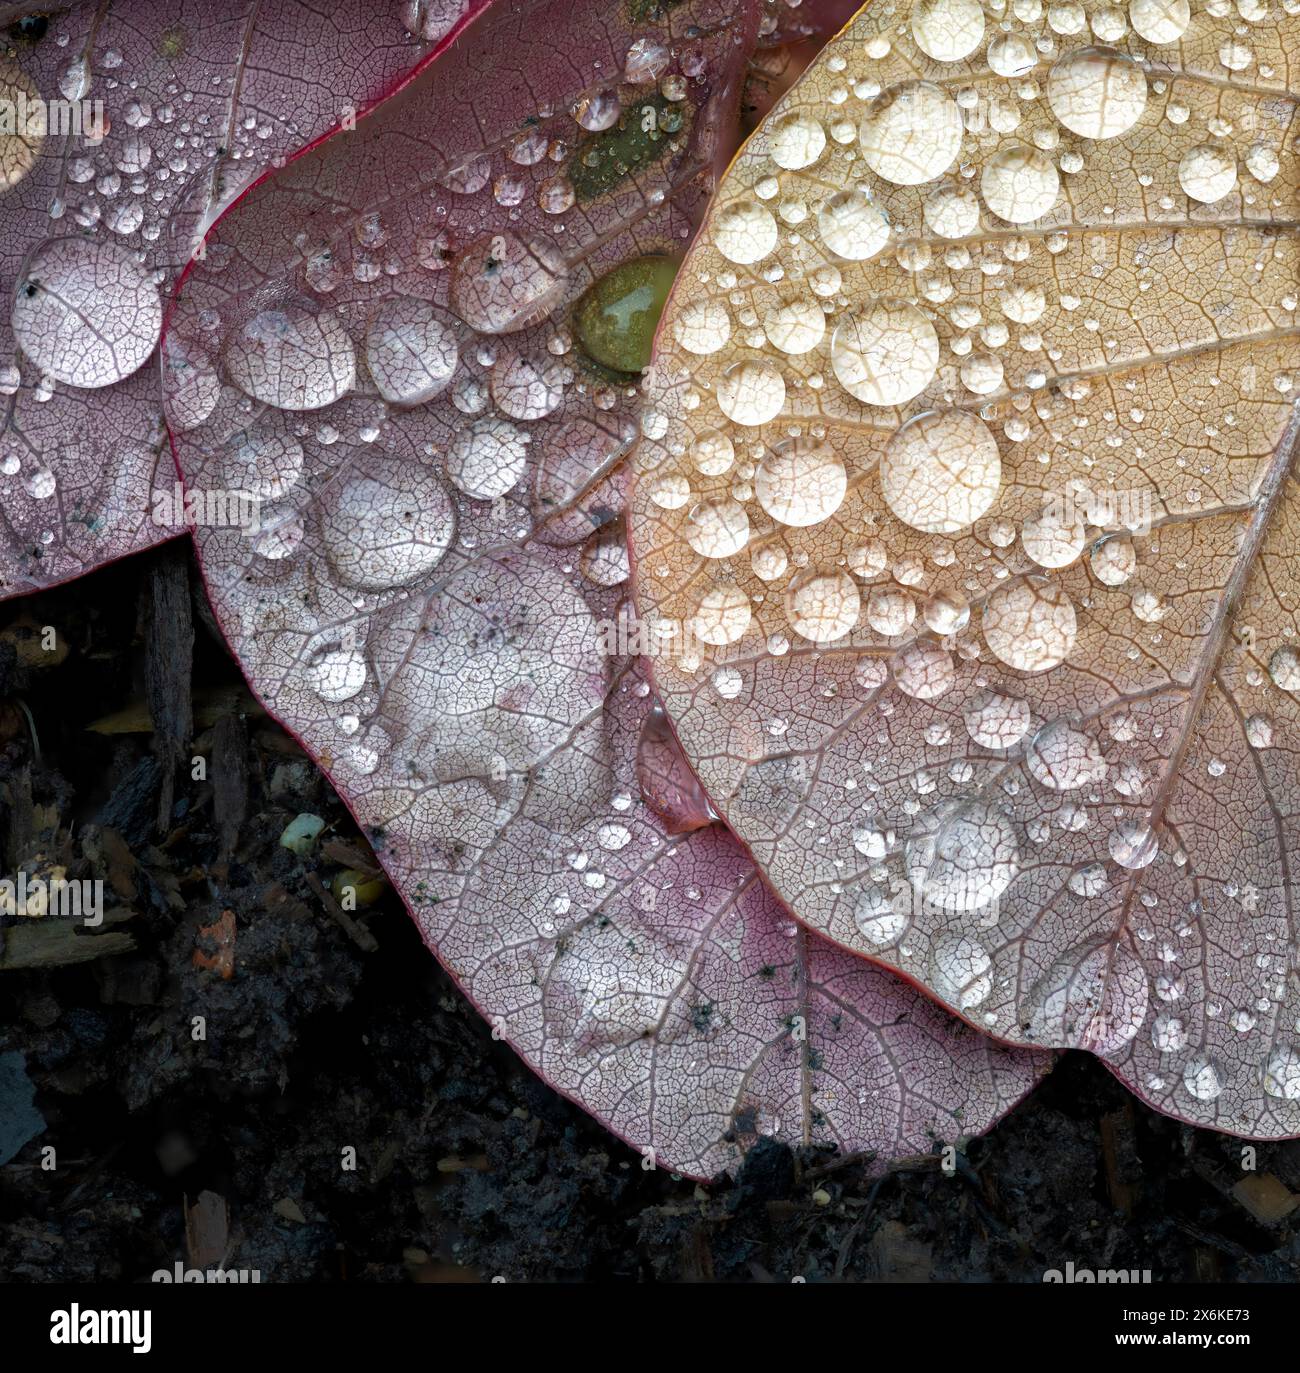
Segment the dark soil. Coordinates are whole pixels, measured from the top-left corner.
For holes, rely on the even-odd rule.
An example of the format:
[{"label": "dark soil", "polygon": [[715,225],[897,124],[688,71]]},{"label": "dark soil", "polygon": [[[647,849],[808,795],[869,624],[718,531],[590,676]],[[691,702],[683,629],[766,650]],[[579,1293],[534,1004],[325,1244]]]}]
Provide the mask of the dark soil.
[{"label": "dark soil", "polygon": [[[365,862],[365,841],[295,743],[255,710],[207,617],[186,550],[176,545],[0,611],[0,875],[42,864],[105,883],[108,914],[97,935],[53,919],[0,918],[0,1157],[31,1134],[0,1174],[0,1279],[138,1281],[176,1262],[259,1270],[263,1281],[672,1280],[787,1281],[791,1278],[1039,1282],[1048,1268],[1150,1268],[1153,1280],[1295,1281],[1300,1250],[1292,1212],[1300,1192],[1300,1143],[1257,1146],[1253,1172],[1242,1142],[1192,1130],[1144,1110],[1091,1058],[1073,1054],[989,1137],[972,1143],[954,1177],[924,1158],[873,1181],[860,1162],[760,1145],[736,1182],[703,1188],[655,1170],[542,1084],[491,1033],[432,960],[391,892],[346,928],[321,890],[341,868]],[[301,811],[327,820],[326,845],[304,861],[278,844],[283,827]],[[131,945],[81,961],[30,966],[32,957],[61,960],[94,937]],[[87,728],[131,706],[136,733]],[[234,949],[223,949],[224,910],[235,912]],[[190,777],[194,754],[209,758],[209,781]],[[40,644],[44,625],[58,631],[53,651]],[[194,1016],[205,1018],[206,1039],[193,1039]]]}]

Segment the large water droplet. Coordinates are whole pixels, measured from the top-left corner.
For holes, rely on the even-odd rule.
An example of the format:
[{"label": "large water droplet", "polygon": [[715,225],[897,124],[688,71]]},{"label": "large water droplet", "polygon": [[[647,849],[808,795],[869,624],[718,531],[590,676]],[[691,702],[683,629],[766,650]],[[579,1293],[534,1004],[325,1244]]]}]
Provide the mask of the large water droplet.
[{"label": "large water droplet", "polygon": [[1190,23],[1190,9],[1189,0],[1130,0],[1129,11],[1130,21],[1136,33],[1148,42],[1159,45],[1177,42],[1185,35]]},{"label": "large water droplet", "polygon": [[780,413],[785,403],[786,387],[781,373],[768,362],[746,360],[732,365],[717,383],[717,402],[723,413],[735,423],[746,426],[759,426],[772,420]]},{"label": "large water droplet", "polygon": [[867,165],[879,176],[898,185],[916,185],[936,179],[950,168],[960,154],[963,132],[962,116],[955,100],[940,87],[928,82],[909,81],[892,88],[876,99],[861,123],[859,137]]},{"label": "large water droplet", "polygon": [[247,395],[277,408],[295,411],[315,410],[332,404],[351,388],[355,379],[355,353],[351,341],[338,318],[331,312],[313,313],[299,306],[260,312],[235,331],[226,343],[225,362],[230,379]]},{"label": "large water droplet", "polygon": [[385,461],[377,466],[368,461],[368,471],[345,477],[327,493],[321,527],[326,554],[333,569],[344,583],[365,590],[381,590],[409,584],[438,565],[451,543],[455,527],[454,511],[444,487],[433,473],[414,464]]},{"label": "large water droplet", "polygon": [[1029,999],[1033,1008],[1029,1034],[1035,1042],[1056,1047],[1082,1048],[1104,1056],[1116,1053],[1135,1038],[1145,1020],[1150,998],[1149,980],[1139,960],[1127,946],[1106,944],[1072,950],[1061,957],[1031,991]]},{"label": "large water droplet", "polygon": [[913,36],[919,48],[929,57],[942,62],[957,62],[973,54],[979,47],[985,31],[985,16],[979,0],[918,0],[912,9],[911,24]]},{"label": "large water droplet", "polygon": [[637,753],[637,776],[641,794],[646,803],[663,821],[668,832],[673,834],[689,832],[709,825],[718,818],[709,801],[683,754],[663,708],[656,704],[645,718],[639,735]]},{"label": "large water droplet", "polygon": [[913,305],[903,302],[880,301],[844,315],[834,332],[831,345],[831,361],[836,377],[849,393],[870,406],[889,407],[902,405],[919,395],[936,375],[939,358],[939,343],[933,324]]},{"label": "large water droplet", "polygon": [[385,302],[371,323],[365,341],[366,360],[371,375],[383,398],[397,405],[413,406],[425,403],[440,394],[450,382],[457,364],[458,348],[452,323],[445,314],[422,300],[402,296]]},{"label": "large water droplet", "polygon": [[1122,822],[1109,838],[1108,847],[1112,859],[1122,867],[1131,871],[1144,869],[1152,863],[1158,854],[1159,846],[1157,835],[1143,820],[1132,819]]},{"label": "large water droplet", "polygon": [[862,261],[876,256],[889,242],[889,224],[883,212],[862,188],[855,188],[837,193],[829,198],[818,212],[817,220],[818,230],[827,248],[838,257],[850,261]]},{"label": "large water droplet", "polygon": [[1073,604],[1064,589],[1046,578],[1027,577],[1020,581],[996,588],[985,605],[982,621],[984,636],[990,650],[1008,666],[1026,672],[1043,672],[1062,662],[1073,649],[1077,633],[1077,619]]},{"label": "large water droplet", "polygon": [[1108,50],[1087,49],[1070,53],[1055,64],[1046,83],[1048,103],[1055,117],[1070,131],[1090,139],[1102,140],[1121,136],[1134,126],[1142,116],[1147,100],[1146,77],[1140,66],[1133,59]]},{"label": "large water droplet", "polygon": [[539,236],[525,240],[509,230],[477,238],[456,255],[450,270],[449,302],[453,311],[473,328],[492,335],[520,331],[542,320],[555,309],[564,296],[568,277],[568,268],[558,247]]},{"label": "large water droplet", "polygon": [[249,492],[258,499],[279,500],[298,482],[302,472],[304,456],[302,447],[292,436],[273,433],[258,434],[242,430],[232,436],[227,445],[223,463],[226,485],[233,490]]},{"label": "large water droplet", "polygon": [[1183,1078],[1184,1087],[1191,1096],[1200,1101],[1212,1101],[1222,1093],[1225,1082],[1225,1076],[1222,1069],[1206,1056],[1198,1056],[1189,1061],[1184,1071]]},{"label": "large water droplet", "polygon": [[1031,713],[1027,702],[995,692],[986,692],[969,705],[963,713],[964,723],[973,742],[982,747],[994,750],[1007,750],[1017,745],[1027,732],[1031,721]]},{"label": "large water droplet", "polygon": [[805,527],[818,524],[829,518],[841,505],[847,489],[847,477],[843,463],[828,445],[817,439],[797,438],[780,442],[759,464],[754,481],[755,496],[762,509],[775,520],[788,526]]},{"label": "large water droplet", "polygon": [[845,636],[856,624],[860,611],[860,597],[856,585],[848,574],[832,569],[810,571],[793,580],[787,592],[786,603],[787,618],[793,630],[802,637],[817,643],[832,642]]},{"label": "large water droplet", "polygon": [[821,155],[826,145],[826,137],[821,123],[808,112],[798,111],[774,121],[768,129],[769,144],[773,160],[780,167],[787,170],[799,170],[812,165]]},{"label": "large water droplet", "polygon": [[476,421],[470,428],[457,433],[447,452],[447,473],[454,485],[469,497],[482,500],[494,500],[512,490],[524,475],[527,459],[528,435],[514,424],[496,417],[487,417]]},{"label": "large water droplet", "polygon": [[701,556],[713,559],[723,559],[733,556],[745,547],[749,538],[749,522],[744,508],[731,497],[719,497],[703,501],[692,507],[684,527],[684,535],[689,545]]},{"label": "large water droplet", "polygon": [[1292,1045],[1279,1045],[1271,1054],[1264,1069],[1263,1088],[1266,1094],[1272,1097],[1288,1100],[1300,1100],[1300,1049]]},{"label": "large water droplet", "polygon": [[931,966],[936,992],[960,1010],[969,1010],[986,1000],[992,989],[991,958],[982,946],[968,936],[942,936],[936,943],[931,960]]},{"label": "large water droplet", "polygon": [[901,427],[890,439],[879,462],[882,496],[897,518],[910,527],[928,533],[952,533],[969,526],[989,509],[998,495],[1001,479],[1001,463],[996,439],[981,419],[967,411],[939,411],[919,415]]},{"label": "large water droplet", "polygon": [[1095,739],[1065,721],[1055,721],[1045,726],[1034,738],[1027,754],[1027,765],[1030,772],[1041,784],[1057,791],[1072,790],[1097,784],[1106,778],[1108,766]]},{"label": "large water droplet", "polygon": [[1000,150],[988,160],[981,175],[981,192],[990,212],[1007,222],[1017,224],[1034,222],[1053,209],[1058,198],[1060,183],[1056,166],[1042,151],[1014,143]]},{"label": "large water droplet", "polygon": [[149,273],[124,249],[108,241],[66,237],[44,243],[31,255],[17,284],[10,320],[18,346],[45,374],[61,382],[86,389],[114,385],[140,368],[156,346],[162,327],[162,306],[158,291]]},{"label": "large water droplet", "polygon": [[1237,162],[1235,153],[1231,148],[1223,145],[1206,143],[1195,146],[1184,155],[1179,164],[1178,175],[1181,188],[1190,199],[1207,204],[1215,203],[1227,196],[1237,185]]},{"label": "large water droplet", "polygon": [[722,208],[716,215],[713,227],[713,242],[718,251],[731,262],[740,265],[753,264],[768,256],[776,246],[778,237],[776,220],[770,211],[756,201],[746,200]]},{"label": "large water droplet", "polygon": [[893,902],[882,887],[872,884],[862,889],[854,901],[854,923],[860,934],[874,947],[885,947],[894,943],[905,933],[908,925],[908,893],[904,891],[897,902]]},{"label": "large water droplet", "polygon": [[907,839],[906,858],[909,875],[930,903],[947,911],[969,911],[983,909],[1002,896],[1019,869],[1019,851],[1014,825],[1000,809],[983,801],[966,802],[956,799],[944,802],[917,820]]}]

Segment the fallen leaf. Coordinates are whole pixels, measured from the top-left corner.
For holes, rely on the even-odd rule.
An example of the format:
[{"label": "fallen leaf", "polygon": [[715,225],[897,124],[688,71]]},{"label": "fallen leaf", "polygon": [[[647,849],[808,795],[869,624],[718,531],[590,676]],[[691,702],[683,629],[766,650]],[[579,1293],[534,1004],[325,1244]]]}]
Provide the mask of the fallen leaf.
[{"label": "fallen leaf", "polygon": [[1293,550],[1300,509],[1295,497],[1300,39],[1289,10],[1142,5],[1084,13],[1067,6],[987,16],[977,0],[920,0],[902,26],[895,11],[867,7],[779,103],[725,177],[665,311],[634,500],[631,547],[642,627],[669,647],[653,660],[657,689],[705,792],[800,919],[845,947],[900,971],[978,1027],[1009,1043],[1089,1048],[1157,1110],[1232,1133],[1269,1137],[1300,1133],[1300,990],[1291,860],[1296,844],[1299,659]]}]

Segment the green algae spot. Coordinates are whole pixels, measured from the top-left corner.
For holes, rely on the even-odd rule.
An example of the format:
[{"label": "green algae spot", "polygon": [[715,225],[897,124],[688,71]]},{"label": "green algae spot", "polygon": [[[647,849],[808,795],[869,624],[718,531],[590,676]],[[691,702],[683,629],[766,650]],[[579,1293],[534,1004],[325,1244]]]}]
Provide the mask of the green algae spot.
[{"label": "green algae spot", "polygon": [[638,373],[648,365],[655,332],[678,266],[674,259],[663,256],[648,256],[620,264],[595,282],[580,299],[574,312],[574,328],[581,346],[596,363],[615,372]]},{"label": "green algae spot", "polygon": [[626,8],[629,17],[633,23],[649,23],[662,21],[671,10],[678,8],[685,0],[627,0]]},{"label": "green algae spot", "polygon": [[614,189],[663,157],[677,146],[673,138],[686,128],[690,111],[684,102],[671,102],[658,92],[629,103],[614,126],[588,138],[575,150],[568,167],[568,175],[578,201],[587,202]]}]

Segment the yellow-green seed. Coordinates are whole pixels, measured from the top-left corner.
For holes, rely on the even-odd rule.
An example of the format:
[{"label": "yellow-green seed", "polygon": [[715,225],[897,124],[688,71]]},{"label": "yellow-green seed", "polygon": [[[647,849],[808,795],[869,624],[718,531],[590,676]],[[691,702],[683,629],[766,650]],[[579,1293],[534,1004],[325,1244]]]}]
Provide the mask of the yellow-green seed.
[{"label": "yellow-green seed", "polygon": [[577,303],[574,319],[576,334],[584,350],[596,362],[615,371],[640,372],[649,364],[655,331],[679,264],[667,256],[650,256],[623,263],[596,281]]}]

